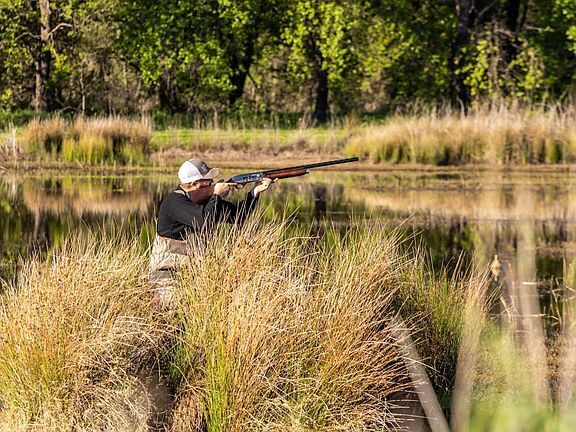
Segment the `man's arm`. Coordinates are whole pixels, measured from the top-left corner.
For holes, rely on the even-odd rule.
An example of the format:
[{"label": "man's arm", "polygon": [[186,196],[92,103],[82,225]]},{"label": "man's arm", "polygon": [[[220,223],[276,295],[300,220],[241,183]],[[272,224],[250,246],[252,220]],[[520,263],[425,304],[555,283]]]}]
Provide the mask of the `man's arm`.
[{"label": "man's arm", "polygon": [[246,219],[254,210],[258,199],[251,190],[242,201],[236,205],[228,201],[222,200],[222,206],[220,212],[223,221],[231,224],[236,223],[242,224]]},{"label": "man's arm", "polygon": [[270,185],[273,181],[266,177],[262,182],[255,186],[253,190],[248,193],[243,201],[236,206],[229,202],[223,200],[223,204],[225,207],[222,219],[228,223],[243,223],[246,219],[255,209],[260,194],[268,189]]}]

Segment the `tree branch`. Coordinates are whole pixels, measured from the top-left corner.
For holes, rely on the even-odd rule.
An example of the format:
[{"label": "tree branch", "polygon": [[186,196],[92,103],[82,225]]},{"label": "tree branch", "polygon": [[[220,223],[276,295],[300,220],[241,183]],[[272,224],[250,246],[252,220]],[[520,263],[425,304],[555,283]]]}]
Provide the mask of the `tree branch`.
[{"label": "tree branch", "polygon": [[58,30],[65,27],[71,28],[74,27],[70,24],[66,23],[61,23],[52,29],[48,35],[49,38],[51,38],[54,33]]},{"label": "tree branch", "polygon": [[494,0],[493,2],[488,5],[483,9],[478,14],[476,18],[477,22],[481,20],[482,16],[488,12],[491,9],[498,3],[498,0]]}]

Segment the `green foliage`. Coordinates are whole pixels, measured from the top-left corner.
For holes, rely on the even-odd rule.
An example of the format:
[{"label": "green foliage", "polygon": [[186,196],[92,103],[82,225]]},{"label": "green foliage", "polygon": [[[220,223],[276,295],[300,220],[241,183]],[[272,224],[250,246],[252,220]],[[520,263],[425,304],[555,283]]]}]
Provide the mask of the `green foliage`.
[{"label": "green foliage", "polygon": [[504,41],[494,29],[488,29],[484,33],[478,34],[474,41],[474,45],[469,55],[471,59],[467,64],[463,66],[461,71],[466,77],[465,81],[473,97],[480,99],[500,100],[509,97],[518,100],[526,99],[533,100],[537,94],[544,89],[544,63],[536,48],[530,45],[529,41],[525,39],[518,40],[519,48],[517,55],[510,61],[506,63],[503,45]]},{"label": "green foliage", "polygon": [[[326,96],[331,113],[382,113],[420,101],[427,104],[445,103],[454,91],[454,77],[461,78],[472,102],[488,98],[524,99],[538,101],[564,97],[575,90],[576,52],[576,8],[574,0],[528,0],[523,3],[515,28],[509,28],[507,3],[479,0],[467,29],[470,40],[462,43],[457,54],[458,18],[453,2],[426,3],[403,0],[349,0],[337,1],[303,0],[197,0],[185,2],[142,0],[42,0],[50,4],[49,38],[41,39],[40,2],[0,1],[0,114],[33,107],[38,79],[43,82],[49,111],[80,112],[84,114],[162,112],[210,115],[234,110],[234,115],[309,113],[318,100]],[[47,58],[46,76],[40,75],[39,58]],[[303,115],[301,125],[307,125]]]},{"label": "green foliage", "polygon": [[569,49],[576,55],[576,3],[572,0],[555,0],[555,7],[557,12],[566,23],[566,36],[570,42]]}]

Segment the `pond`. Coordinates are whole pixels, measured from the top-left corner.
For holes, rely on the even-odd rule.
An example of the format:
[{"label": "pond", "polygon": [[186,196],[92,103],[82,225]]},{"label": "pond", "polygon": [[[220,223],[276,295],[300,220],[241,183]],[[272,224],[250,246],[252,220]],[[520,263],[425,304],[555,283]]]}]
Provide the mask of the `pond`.
[{"label": "pond", "polygon": [[[269,209],[292,213],[299,222],[311,225],[330,223],[349,226],[350,219],[366,216],[372,219],[385,219],[391,227],[398,227],[410,237],[409,248],[419,245],[429,252],[432,268],[454,267],[458,260],[492,269],[495,284],[506,291],[503,297],[527,314],[543,312],[548,318],[547,330],[553,331],[558,317],[558,304],[564,293],[566,275],[572,272],[576,249],[576,175],[568,169],[488,170],[462,168],[445,170],[400,169],[372,172],[316,171],[309,176],[280,181],[265,197],[263,205]],[[5,172],[0,181],[0,277],[8,281],[17,277],[19,258],[41,253],[62,243],[70,233],[100,227],[109,230],[122,230],[141,236],[144,245],[153,234],[155,213],[162,199],[175,185],[175,175],[148,172],[122,175],[57,172],[30,174],[19,172]],[[515,301],[519,292],[535,301]],[[240,173],[245,170],[225,170],[224,175]],[[230,199],[235,200],[244,193],[239,190]]]}]

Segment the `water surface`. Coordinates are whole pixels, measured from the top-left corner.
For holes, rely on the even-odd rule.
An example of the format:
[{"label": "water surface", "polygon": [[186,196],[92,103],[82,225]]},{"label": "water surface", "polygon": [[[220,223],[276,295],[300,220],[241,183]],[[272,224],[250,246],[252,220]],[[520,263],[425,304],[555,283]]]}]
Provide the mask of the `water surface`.
[{"label": "water surface", "polygon": [[[391,227],[398,226],[414,239],[409,245],[420,243],[429,253],[434,267],[451,266],[459,259],[486,268],[497,259],[498,266],[492,265],[495,283],[510,291],[509,302],[514,302],[514,289],[537,299],[537,304],[549,317],[553,329],[554,309],[564,292],[564,278],[576,255],[576,175],[568,170],[491,171],[467,169],[442,171],[400,170],[372,172],[317,171],[308,176],[282,181],[263,197],[262,205],[271,210],[294,212],[295,219],[306,225],[339,224],[346,229],[350,219],[362,215],[387,221]],[[0,182],[0,277],[10,280],[17,276],[19,258],[25,259],[34,253],[42,253],[62,243],[71,233],[97,227],[107,230],[122,230],[141,236],[144,245],[154,231],[154,217],[162,197],[175,187],[175,176],[146,173],[126,175],[55,173],[26,175],[12,172],[4,174]],[[232,195],[231,200],[240,198],[244,191]],[[241,172],[228,170],[225,175]]]}]

